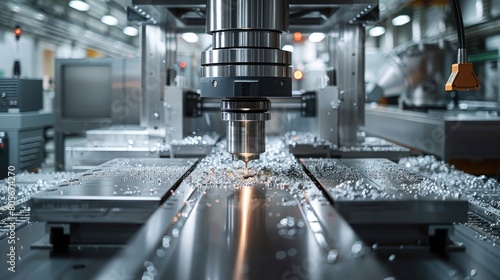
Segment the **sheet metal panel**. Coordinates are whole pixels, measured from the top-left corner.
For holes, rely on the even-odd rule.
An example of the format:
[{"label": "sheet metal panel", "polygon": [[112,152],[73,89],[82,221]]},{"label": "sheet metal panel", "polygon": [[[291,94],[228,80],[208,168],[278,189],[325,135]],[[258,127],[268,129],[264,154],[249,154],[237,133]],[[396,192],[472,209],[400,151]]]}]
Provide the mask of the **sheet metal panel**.
[{"label": "sheet metal panel", "polygon": [[55,188],[32,196],[28,205],[32,208],[31,215],[33,221],[72,223],[143,223],[145,219],[158,208],[160,204],[179,183],[183,177],[196,163],[197,159],[146,159],[116,159],[103,164],[92,170],[85,172],[66,183],[60,184]]},{"label": "sheet metal panel", "polygon": [[467,219],[468,201],[460,196],[458,192],[423,176],[410,171],[386,159],[326,159],[308,160],[302,159],[303,163],[307,169],[315,178],[332,200],[336,208],[350,224],[447,224],[455,222],[465,222]]}]

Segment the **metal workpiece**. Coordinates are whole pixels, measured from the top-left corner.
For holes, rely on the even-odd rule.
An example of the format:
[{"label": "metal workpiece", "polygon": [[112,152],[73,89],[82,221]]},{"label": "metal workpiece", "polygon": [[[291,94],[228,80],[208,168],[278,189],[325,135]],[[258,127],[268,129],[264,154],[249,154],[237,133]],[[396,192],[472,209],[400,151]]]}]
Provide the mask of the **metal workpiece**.
[{"label": "metal workpiece", "polygon": [[196,163],[197,159],[156,159],[144,158],[142,159],[115,159],[76,176],[67,182],[59,184],[51,190],[33,195],[27,206],[32,208],[31,215],[33,221],[38,221],[62,223],[127,223],[140,224],[151,215],[178,184],[183,177]]},{"label": "metal workpiece", "polygon": [[190,136],[186,137],[181,140],[174,140],[171,142],[170,149],[162,152],[160,152],[160,157],[183,158],[200,158],[204,157],[210,153],[216,142],[220,141],[220,135],[214,132],[212,133],[195,136]]},{"label": "metal workpiece", "polygon": [[229,99],[224,99],[221,106],[222,114],[222,119],[227,122],[227,151],[233,155],[234,159],[247,161],[258,159],[260,154],[265,152],[265,121],[270,120],[270,114],[266,112],[270,109],[270,101],[265,98],[233,98]]},{"label": "metal workpiece", "polygon": [[157,210],[124,250],[119,253],[95,278],[100,279],[135,279],[149,276],[160,279],[170,278],[181,279],[290,279],[294,278],[321,279],[336,277],[351,279],[384,279],[390,275],[377,261],[369,249],[330,205],[321,199],[319,191],[303,171],[293,156],[285,151],[285,146],[279,141],[273,141],[261,160],[253,162],[247,174],[241,163],[233,161],[222,145],[218,145],[212,154],[201,161],[193,172],[186,178],[178,189],[183,196],[182,201],[177,197],[171,197]]},{"label": "metal workpiece", "polygon": [[284,140],[288,146],[289,151],[295,156],[299,158],[385,158],[394,161],[410,156],[410,151],[409,149],[378,137],[362,137],[364,140],[360,142],[357,146],[345,147],[346,146],[340,147],[320,137],[313,133],[308,132],[304,133],[294,131],[285,133]]},{"label": "metal workpiece", "polygon": [[450,224],[456,222],[463,222],[467,221],[468,202],[457,190],[449,188],[444,184],[414,173],[385,159],[319,159],[315,160],[302,160],[306,168],[329,195],[337,209],[350,224],[402,224],[407,225]]},{"label": "metal workpiece", "polygon": [[33,194],[54,188],[57,185],[69,181],[76,174],[72,172],[55,172],[27,173],[16,173],[14,186],[16,194],[15,202],[9,201],[9,187],[9,183],[8,179],[0,180],[0,219],[2,219],[9,216],[12,210],[13,212],[22,209]]},{"label": "metal workpiece", "polygon": [[411,157],[400,159],[399,164],[415,172],[418,172],[440,183],[445,183],[449,189],[453,189],[463,197],[467,198],[469,202],[469,218],[466,225],[482,235],[481,239],[488,239],[500,246],[500,184],[497,180],[483,176],[476,176],[469,174],[457,169],[453,166],[439,160],[432,156],[421,156],[419,157]]}]

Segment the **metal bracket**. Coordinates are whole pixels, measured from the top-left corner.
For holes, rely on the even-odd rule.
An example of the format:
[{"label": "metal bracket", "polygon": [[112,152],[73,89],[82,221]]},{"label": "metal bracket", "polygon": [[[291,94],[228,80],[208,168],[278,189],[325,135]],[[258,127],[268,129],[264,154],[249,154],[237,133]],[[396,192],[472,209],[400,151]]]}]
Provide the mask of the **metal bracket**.
[{"label": "metal bracket", "polygon": [[301,115],[304,117],[316,117],[316,92],[314,91],[307,91],[309,92],[304,92],[301,97]]},{"label": "metal bracket", "polygon": [[187,92],[184,97],[185,99],[184,105],[185,107],[184,113],[185,117],[193,118],[202,116],[202,107],[201,98],[200,94],[199,94],[195,92]]}]

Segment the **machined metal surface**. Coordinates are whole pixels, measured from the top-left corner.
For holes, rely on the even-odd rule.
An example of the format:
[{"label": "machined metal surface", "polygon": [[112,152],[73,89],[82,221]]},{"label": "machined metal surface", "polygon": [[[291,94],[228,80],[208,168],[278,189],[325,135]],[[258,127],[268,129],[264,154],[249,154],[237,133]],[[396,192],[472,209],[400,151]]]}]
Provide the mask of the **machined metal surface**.
[{"label": "machined metal surface", "polygon": [[237,1],[227,0],[209,0],[207,3],[207,33],[213,33],[227,30],[246,29],[274,30],[284,32],[288,32],[288,1],[284,0],[271,0],[267,1],[241,0]]},{"label": "machined metal surface", "polygon": [[160,204],[168,195],[169,191],[173,189],[196,162],[196,159],[115,159],[96,168],[83,173],[49,191],[33,195],[28,205],[32,208],[31,217],[35,221],[70,223],[142,223]]},{"label": "machined metal surface", "polygon": [[256,161],[249,172],[256,172],[251,176],[247,175],[241,165],[234,161],[223,151],[224,147],[220,145],[213,154],[203,160],[178,189],[180,195],[167,200],[152,216],[127,247],[97,275],[96,279],[134,279],[146,276],[182,279],[271,279],[292,278],[324,279],[330,277],[345,277],[349,279],[383,279],[391,275],[372,256],[369,250],[332,207],[319,196],[320,192],[310,180],[293,157],[284,151],[282,143],[274,141],[262,161]]},{"label": "machined metal surface", "polygon": [[95,147],[120,146],[139,146],[148,145],[149,141],[149,135],[147,129],[145,128],[133,125],[116,125],[109,127],[105,128],[86,130],[86,139],[89,143],[88,144]]},{"label": "machined metal surface", "polygon": [[175,42],[175,36],[172,36],[159,26],[153,25],[145,25],[141,27],[141,34],[147,34],[147,36],[141,36],[141,57],[142,63],[141,74],[141,83],[143,90],[140,99],[141,112],[140,121],[140,126],[148,129],[149,135],[161,137],[165,137],[166,133],[163,102],[167,77],[167,65],[172,65],[175,60],[176,47]]},{"label": "machined metal surface", "polygon": [[[233,161],[222,142],[218,143],[211,154],[202,160],[174,191],[167,192],[165,201],[155,209],[149,218],[138,219],[134,213],[128,213],[127,225],[86,221],[86,212],[80,208],[80,224],[68,227],[71,233],[71,250],[64,255],[54,257],[49,250],[48,237],[36,243],[46,223],[30,223],[25,211],[8,218],[25,225],[17,234],[19,238],[15,279],[31,279],[33,273],[52,279],[63,275],[73,279],[135,279],[145,277],[165,279],[281,279],[328,279],[332,278],[371,279],[459,279],[466,277],[481,279],[498,279],[498,273],[493,268],[498,262],[498,241],[495,237],[498,213],[490,210],[497,198],[498,184],[481,177],[451,172],[450,168],[418,157],[413,161],[403,161],[397,166],[384,160],[332,160],[319,160],[313,162],[317,176],[305,173],[301,164],[287,150],[286,142],[275,138],[268,141],[268,151],[261,156],[261,160],[251,162],[246,172],[241,162]],[[451,226],[451,219],[443,219],[440,210],[449,206],[449,202],[454,200],[457,189],[470,200],[480,199],[465,224]],[[372,222],[380,227],[363,227],[342,211],[342,206],[336,203],[342,199],[368,203],[359,207],[371,212]],[[439,224],[450,231],[449,250],[444,257],[433,253],[425,240]],[[429,199],[444,204],[438,209],[427,202],[419,205],[409,201],[404,208],[398,202],[412,199],[420,201]],[[319,188],[316,179],[331,182],[343,181],[326,191]],[[429,172],[442,172],[443,177],[433,177],[438,184],[426,182]],[[135,174],[122,167],[121,172],[129,174],[126,182],[121,178],[120,186],[126,186]],[[391,218],[406,220],[399,223],[387,224],[387,208],[392,212]],[[76,224],[76,221],[47,223],[47,227],[52,228],[66,224]],[[102,170],[95,170],[82,177],[97,176],[107,170],[104,165]],[[5,257],[8,247],[0,237],[0,251]],[[407,168],[422,170],[426,177],[410,172]],[[75,189],[85,187],[81,182],[70,181]],[[135,170],[144,176],[150,174],[137,165]],[[9,272],[0,271],[0,277],[13,278]],[[75,201],[74,207],[82,207],[86,201]],[[124,230],[135,235],[132,239],[125,238]],[[435,219],[428,219],[428,214],[434,210],[436,214]],[[145,159],[150,170],[154,161]],[[483,192],[491,201],[474,192]],[[130,200],[141,200],[132,193]],[[416,219],[416,213],[423,214],[423,218]],[[380,200],[385,204],[373,207]],[[165,166],[157,165],[158,169],[165,170]],[[415,239],[415,231],[422,233]],[[351,208],[355,215],[361,212]],[[388,206],[392,201],[396,206]],[[115,199],[123,200],[121,195]]]},{"label": "machined metal surface", "polygon": [[500,159],[500,146],[496,143],[500,143],[500,117],[488,111],[479,111],[469,112],[465,111],[447,112],[434,111],[427,113],[408,111],[390,107],[370,107],[366,106],[366,124],[363,129],[372,135],[378,136],[439,157],[447,161],[454,159]]},{"label": "machined metal surface", "polygon": [[342,101],[340,98],[338,88],[333,86],[327,86],[319,91],[317,95],[316,102],[317,111],[318,135],[320,138],[330,142],[337,146],[341,145],[340,144],[340,134],[339,115],[340,107],[343,106]]},{"label": "machined metal surface", "polygon": [[[291,78],[291,74],[292,72],[290,66],[274,65],[218,65],[214,66],[206,66],[202,67],[201,76],[205,78],[215,77],[212,79],[217,80],[217,77],[244,77],[248,76],[253,77],[276,77],[279,82],[281,77],[281,79]],[[274,96],[273,92],[270,91],[262,96]]]},{"label": "machined metal surface", "polygon": [[220,64],[233,64],[249,62],[264,64],[276,64],[291,65],[291,53],[286,51],[282,51],[278,49],[269,49],[261,48],[257,49],[245,48],[233,48],[228,50],[222,49],[218,49],[202,53],[201,60],[201,65]]},{"label": "machined metal surface", "polygon": [[222,119],[227,122],[227,151],[232,154],[234,158],[247,162],[250,160],[258,159],[260,154],[265,152],[265,121],[270,120],[270,114],[266,112],[270,107],[270,101],[265,98],[232,98],[230,99],[224,99],[221,106],[222,114]]},{"label": "machined metal surface", "polygon": [[457,190],[450,189],[430,179],[414,173],[385,159],[329,159],[307,160],[301,160],[307,169],[321,185],[330,196],[337,210],[352,224],[447,224],[455,222],[463,222],[467,221],[468,201],[462,198]]},{"label": "machined metal surface", "polygon": [[258,159],[261,153],[265,152],[265,146],[264,123],[263,121],[232,121],[228,123],[228,143],[227,148],[228,152],[234,155],[236,159],[242,160],[246,162],[250,160]]},{"label": "machined metal surface", "polygon": [[240,30],[236,31],[217,32],[212,35],[212,43],[214,48],[237,48],[242,46],[251,47],[267,48],[271,48],[275,49],[280,48],[281,38],[280,32],[272,31],[263,31],[257,32],[250,30]]},{"label": "machined metal surface", "polygon": [[342,71],[337,71],[338,98],[330,101],[337,104],[331,107],[338,107],[338,141],[339,146],[350,147],[357,146],[358,142],[357,135],[359,127],[363,125],[365,120],[364,111],[365,96],[364,67],[365,56],[364,51],[364,45],[365,31],[364,27],[353,25],[341,25],[338,38],[328,38],[333,46],[336,46],[332,52],[332,55],[338,58],[333,66],[336,69],[342,69]]}]

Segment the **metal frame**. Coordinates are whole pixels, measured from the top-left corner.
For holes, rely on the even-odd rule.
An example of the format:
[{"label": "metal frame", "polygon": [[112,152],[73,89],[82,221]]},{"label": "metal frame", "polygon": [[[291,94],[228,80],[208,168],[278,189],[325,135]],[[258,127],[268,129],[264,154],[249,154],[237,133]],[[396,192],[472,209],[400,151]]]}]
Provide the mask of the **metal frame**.
[{"label": "metal frame", "polygon": [[500,158],[500,117],[491,115],[486,112],[481,113],[475,112],[441,112],[425,113],[408,111],[390,107],[380,107],[374,108],[366,107],[367,120],[364,129],[367,133],[381,137],[426,153],[435,155],[446,161],[457,159],[470,159],[475,160]]}]

